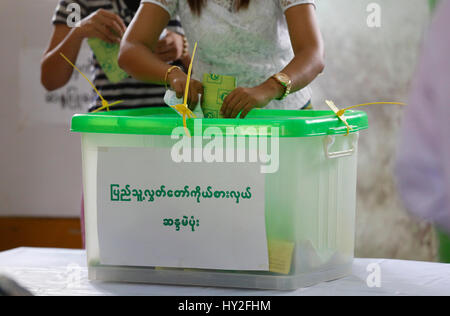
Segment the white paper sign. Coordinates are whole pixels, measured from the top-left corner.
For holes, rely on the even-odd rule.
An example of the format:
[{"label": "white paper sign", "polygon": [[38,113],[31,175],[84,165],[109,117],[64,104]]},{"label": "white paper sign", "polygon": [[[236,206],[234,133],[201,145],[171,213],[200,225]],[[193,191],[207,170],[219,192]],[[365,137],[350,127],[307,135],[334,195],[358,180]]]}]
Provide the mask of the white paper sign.
[{"label": "white paper sign", "polygon": [[101,263],[109,265],[144,266],[238,270],[269,270],[265,220],[265,179],[257,163],[176,163],[172,161],[169,148],[101,148],[98,157],[98,227]]}]

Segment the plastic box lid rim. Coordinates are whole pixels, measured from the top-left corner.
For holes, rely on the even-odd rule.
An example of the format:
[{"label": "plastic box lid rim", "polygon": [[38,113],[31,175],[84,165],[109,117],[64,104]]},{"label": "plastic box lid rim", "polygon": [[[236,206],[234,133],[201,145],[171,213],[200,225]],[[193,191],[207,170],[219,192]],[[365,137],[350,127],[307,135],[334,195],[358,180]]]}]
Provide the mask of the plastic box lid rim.
[{"label": "plastic box lid rim", "polygon": [[[219,128],[225,136],[264,136],[264,132],[267,132],[266,136],[271,136],[271,128],[279,127],[279,137],[307,137],[329,135],[339,135],[347,133],[347,128],[341,120],[332,111],[314,110],[287,110],[253,109],[245,119],[187,119],[187,126],[193,136],[195,122],[201,121],[202,132],[211,127]],[[95,113],[77,114],[72,117],[71,131],[81,133],[131,134],[138,135],[172,135],[174,128],[183,126],[183,119],[170,108],[160,107],[156,108],[143,108]],[[346,111],[345,116],[349,124],[352,128],[351,133],[369,128],[367,114],[362,111]]]}]

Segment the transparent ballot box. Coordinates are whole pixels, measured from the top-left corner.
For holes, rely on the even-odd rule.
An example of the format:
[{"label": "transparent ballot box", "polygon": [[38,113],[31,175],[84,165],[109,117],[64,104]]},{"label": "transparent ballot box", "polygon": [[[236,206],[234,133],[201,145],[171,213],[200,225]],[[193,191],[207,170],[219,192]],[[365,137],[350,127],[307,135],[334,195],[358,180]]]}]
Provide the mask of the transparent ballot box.
[{"label": "transparent ballot box", "polygon": [[307,111],[255,109],[244,119],[187,119],[186,122],[170,108],[148,108],[77,115],[73,116],[71,131],[82,134],[82,146],[86,244],[90,280],[289,290],[343,277],[350,272],[354,251],[358,131],[368,128],[367,115],[360,111],[347,111],[345,115],[351,129],[349,135],[347,128],[332,111]]}]

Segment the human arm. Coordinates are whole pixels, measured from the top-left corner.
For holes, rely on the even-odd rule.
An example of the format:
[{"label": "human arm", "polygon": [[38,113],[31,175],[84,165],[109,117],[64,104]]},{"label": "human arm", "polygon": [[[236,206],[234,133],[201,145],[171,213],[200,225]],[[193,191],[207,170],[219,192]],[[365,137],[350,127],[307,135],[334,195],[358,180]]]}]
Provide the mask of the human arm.
[{"label": "human arm", "polygon": [[190,61],[190,57],[188,51],[188,45],[186,40],[184,36],[176,32],[168,30],[167,35],[163,38],[159,40],[155,48],[155,53],[159,59],[167,63],[169,62],[180,61],[184,68],[187,69]]},{"label": "human arm", "polygon": [[81,21],[79,26],[72,28],[63,23],[55,24],[52,36],[48,47],[44,54],[41,64],[41,82],[46,89],[50,91],[55,90],[65,85],[69,80],[74,69],[65,61],[61,58],[60,53],[64,54],[68,59],[75,62],[78,56],[82,42],[86,38],[99,38],[110,43],[118,43],[126,28],[122,20],[115,14],[105,10],[100,9],[95,12]]},{"label": "human arm", "polygon": [[[140,7],[124,36],[121,45],[118,62],[119,66],[135,78],[142,81],[159,84],[163,84],[168,83],[178,96],[182,98],[187,78],[186,74],[179,69],[172,70],[166,78],[167,71],[171,66],[159,59],[156,51],[159,37],[163,29],[167,26],[170,17],[168,12],[159,6],[151,3],[144,3]],[[203,89],[201,83],[192,79],[188,95],[188,104],[192,106],[198,103],[198,93],[202,93]]]}]

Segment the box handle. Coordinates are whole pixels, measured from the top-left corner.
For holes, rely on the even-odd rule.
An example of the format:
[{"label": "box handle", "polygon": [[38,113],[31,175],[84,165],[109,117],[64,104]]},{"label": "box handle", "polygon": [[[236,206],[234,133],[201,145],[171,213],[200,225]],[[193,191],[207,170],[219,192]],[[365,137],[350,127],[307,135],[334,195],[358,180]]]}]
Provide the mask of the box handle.
[{"label": "box handle", "polygon": [[358,139],[359,137],[359,133],[354,133],[350,135],[353,137],[352,144],[352,148],[347,150],[333,152],[329,152],[331,147],[335,142],[335,136],[331,135],[326,136],[324,139],[324,148],[325,154],[328,159],[332,159],[344,157],[353,155],[356,151]]}]

